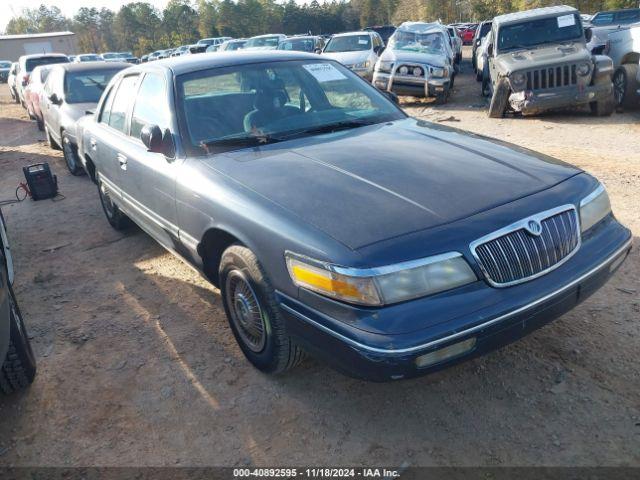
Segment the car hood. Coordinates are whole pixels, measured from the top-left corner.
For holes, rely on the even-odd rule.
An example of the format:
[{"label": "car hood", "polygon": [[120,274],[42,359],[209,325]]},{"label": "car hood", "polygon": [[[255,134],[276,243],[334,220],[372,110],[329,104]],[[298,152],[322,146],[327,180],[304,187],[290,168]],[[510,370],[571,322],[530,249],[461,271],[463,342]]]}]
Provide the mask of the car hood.
[{"label": "car hood", "polygon": [[342,52],[337,52],[323,53],[322,56],[335,60],[345,65],[351,65],[364,62],[368,60],[370,56],[371,52],[370,50],[362,50],[364,51]]},{"label": "car hood", "polygon": [[498,56],[497,60],[503,69],[508,73],[524,69],[531,69],[539,67],[550,66],[558,64],[575,63],[583,61],[591,61],[591,54],[581,42],[574,42],[567,44],[555,44],[538,48],[505,53]]},{"label": "car hood", "polygon": [[391,238],[449,223],[504,204],[551,187],[581,171],[559,161],[509,144],[413,119],[397,121],[279,143],[260,148],[246,149],[212,157],[208,161],[209,166],[231,177],[256,193],[287,210],[354,250]]},{"label": "car hood", "polygon": [[427,64],[438,67],[442,67],[446,65],[447,61],[445,54],[439,55],[425,53],[411,52],[396,50],[384,50],[380,60],[392,62],[407,62],[423,64]]}]

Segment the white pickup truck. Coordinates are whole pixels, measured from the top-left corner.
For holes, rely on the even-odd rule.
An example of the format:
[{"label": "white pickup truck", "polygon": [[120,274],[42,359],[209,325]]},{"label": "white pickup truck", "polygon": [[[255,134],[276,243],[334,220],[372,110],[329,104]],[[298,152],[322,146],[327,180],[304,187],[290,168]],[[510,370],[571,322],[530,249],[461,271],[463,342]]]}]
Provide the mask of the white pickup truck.
[{"label": "white pickup truck", "polygon": [[633,25],[621,27],[608,33],[608,40],[604,52],[607,55],[612,59],[615,71],[613,76],[614,92],[615,99],[618,106],[632,106],[640,104],[640,71],[639,67],[640,61],[640,22]]}]

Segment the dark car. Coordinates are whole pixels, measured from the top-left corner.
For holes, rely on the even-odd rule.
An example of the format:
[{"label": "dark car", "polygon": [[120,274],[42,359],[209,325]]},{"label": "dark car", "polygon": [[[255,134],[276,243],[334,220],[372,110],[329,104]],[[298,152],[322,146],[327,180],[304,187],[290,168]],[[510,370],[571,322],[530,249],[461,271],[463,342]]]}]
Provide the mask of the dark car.
[{"label": "dark car", "polygon": [[76,121],[90,110],[95,108],[104,90],[111,79],[117,72],[130,67],[130,63],[120,62],[87,62],[85,63],[72,63],[57,65],[51,68],[44,86],[40,107],[43,119],[45,135],[50,146],[57,149],[62,148],[68,170],[74,175],[85,173],[77,159]]},{"label": "dark car", "polygon": [[397,27],[393,25],[383,25],[379,26],[372,26],[366,27],[362,30],[373,31],[379,34],[383,41],[386,46],[389,39],[395,32]]},{"label": "dark car", "polygon": [[604,284],[631,250],[631,233],[612,216],[607,193],[596,179],[575,167],[516,146],[408,117],[393,101],[337,62],[308,53],[256,52],[196,56],[134,67],[119,73],[108,86],[93,117],[84,117],[80,150],[86,170],[95,179],[107,221],[118,230],[134,221],[171,252],[203,272],[219,289],[231,328],[248,361],[263,371],[277,374],[299,363],[304,350],[351,374],[374,380],[392,380],[423,374],[489,351],[521,337],[566,312]]},{"label": "dark car", "polygon": [[12,62],[8,61],[0,61],[0,83],[7,83],[9,75],[10,70],[12,65]]},{"label": "dark car", "polygon": [[277,48],[278,50],[307,52],[312,53],[320,53],[325,45],[324,38],[317,36],[296,36],[294,37],[288,37],[279,44]]},{"label": "dark car", "polygon": [[7,394],[26,387],[33,382],[36,371],[35,357],[32,350],[24,322],[12,287],[14,276],[12,259],[7,236],[5,220],[0,209],[0,366],[0,391]]}]

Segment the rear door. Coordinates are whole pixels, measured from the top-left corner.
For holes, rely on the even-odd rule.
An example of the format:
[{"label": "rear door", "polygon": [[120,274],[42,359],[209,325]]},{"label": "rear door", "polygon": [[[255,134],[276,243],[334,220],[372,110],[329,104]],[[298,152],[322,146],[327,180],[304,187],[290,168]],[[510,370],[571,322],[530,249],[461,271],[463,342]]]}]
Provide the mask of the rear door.
[{"label": "rear door", "polygon": [[127,140],[128,125],[127,118],[135,97],[138,85],[138,74],[134,74],[123,77],[118,84],[113,86],[107,95],[98,116],[98,125],[89,136],[89,144],[87,148],[95,157],[97,172],[105,185],[110,190],[112,198],[122,207],[121,194],[122,173],[126,168],[126,163],[120,153],[120,145]]}]

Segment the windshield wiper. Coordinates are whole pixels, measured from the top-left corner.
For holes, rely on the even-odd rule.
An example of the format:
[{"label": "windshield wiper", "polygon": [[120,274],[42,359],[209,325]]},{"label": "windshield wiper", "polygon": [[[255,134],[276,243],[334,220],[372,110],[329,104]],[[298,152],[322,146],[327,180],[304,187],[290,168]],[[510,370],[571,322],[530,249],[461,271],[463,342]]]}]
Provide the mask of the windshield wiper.
[{"label": "windshield wiper", "polygon": [[318,134],[332,133],[337,131],[351,129],[374,124],[376,121],[359,119],[360,120],[347,120],[321,125],[309,127],[293,131],[283,133],[283,134],[275,136],[276,139],[281,141],[287,139],[295,138],[295,137]]},{"label": "windshield wiper", "polygon": [[282,139],[266,134],[259,134],[255,135],[247,135],[223,137],[218,139],[208,140],[200,142],[200,146],[208,152],[206,153],[218,153],[230,150],[228,149],[255,147],[279,142]]}]

